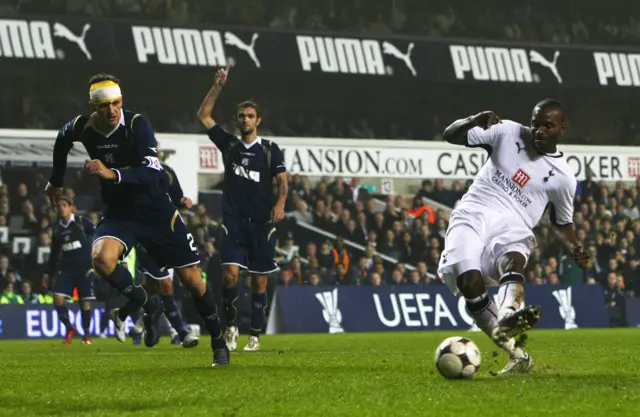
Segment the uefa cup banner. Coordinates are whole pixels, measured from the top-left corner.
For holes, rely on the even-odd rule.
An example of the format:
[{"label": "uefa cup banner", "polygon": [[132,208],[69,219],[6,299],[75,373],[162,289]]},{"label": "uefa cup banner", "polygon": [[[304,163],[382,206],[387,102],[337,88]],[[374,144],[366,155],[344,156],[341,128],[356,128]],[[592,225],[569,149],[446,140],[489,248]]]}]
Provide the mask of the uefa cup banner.
[{"label": "uefa cup banner", "polygon": [[[278,287],[273,300],[267,330],[267,334],[288,333],[325,333],[430,330],[470,330],[474,325],[473,320],[466,311],[464,298],[453,295],[445,286],[358,287],[354,286],[328,287],[297,286],[293,287]],[[526,304],[542,306],[542,316],[535,328],[562,329],[609,327],[602,287],[588,285],[560,286],[545,285],[531,286],[525,288]],[[497,290],[494,286],[489,291],[494,298]]]},{"label": "uefa cup banner", "polygon": [[515,43],[404,37],[349,36],[335,33],[310,33],[247,27],[201,26],[176,26],[121,21],[91,20],[61,16],[53,19],[0,19],[0,52],[5,67],[18,60],[38,62],[40,66],[46,62],[57,62],[69,65],[163,66],[177,68],[201,68],[222,67],[229,63],[237,65],[239,71],[323,74],[341,74],[354,77],[399,78],[425,80],[431,82],[509,83],[515,85],[537,85],[558,88],[583,88],[640,87],[640,56],[635,49],[573,47],[564,45]]},{"label": "uefa cup banner", "polygon": [[[66,328],[59,320],[57,312],[54,306],[49,304],[30,304],[26,305],[0,305],[0,340],[13,339],[32,339],[63,338],[66,333]],[[92,304],[92,318],[90,328],[90,336],[95,337],[99,336],[101,315],[105,304],[97,302]],[[81,336],[85,335],[81,323],[81,313],[76,305],[68,305],[71,324],[75,326]],[[114,336],[114,322],[110,321],[106,333],[110,336]],[[129,316],[126,321],[126,332],[135,325]]]}]

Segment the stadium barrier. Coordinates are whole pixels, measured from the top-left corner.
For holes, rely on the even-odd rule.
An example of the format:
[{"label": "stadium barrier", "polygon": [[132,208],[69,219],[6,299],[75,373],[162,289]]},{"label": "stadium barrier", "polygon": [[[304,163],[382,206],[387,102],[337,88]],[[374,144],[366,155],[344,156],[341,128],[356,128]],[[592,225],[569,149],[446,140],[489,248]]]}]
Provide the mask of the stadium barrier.
[{"label": "stadium barrier", "polygon": [[625,300],[625,316],[628,327],[640,328],[640,298],[636,297],[635,298],[627,297]]},{"label": "stadium barrier", "polygon": [[[278,287],[272,301],[272,306],[267,328],[267,334],[291,333],[326,333],[431,330],[471,330],[474,322],[466,311],[464,298],[453,296],[445,286],[357,287],[353,286],[331,287],[294,286],[290,287]],[[601,286],[583,285],[563,286],[559,285],[526,286],[526,304],[536,304],[542,306],[542,317],[535,328],[558,329],[610,327],[604,301],[603,292]],[[495,297],[498,288],[492,286],[488,291]]]},{"label": "stadium barrier", "polygon": [[[54,306],[49,304],[28,304],[24,305],[0,305],[0,340],[11,339],[30,339],[63,338],[66,333],[66,327],[59,321],[57,312]],[[104,303],[97,302],[92,304],[92,319],[90,329],[90,336],[95,337],[99,336],[101,315],[104,308]],[[69,305],[70,322],[77,328],[79,335],[84,335],[81,323],[81,312],[77,306]],[[111,320],[106,332],[108,336],[113,336],[115,330]],[[135,325],[129,316],[126,321],[126,332]]]}]

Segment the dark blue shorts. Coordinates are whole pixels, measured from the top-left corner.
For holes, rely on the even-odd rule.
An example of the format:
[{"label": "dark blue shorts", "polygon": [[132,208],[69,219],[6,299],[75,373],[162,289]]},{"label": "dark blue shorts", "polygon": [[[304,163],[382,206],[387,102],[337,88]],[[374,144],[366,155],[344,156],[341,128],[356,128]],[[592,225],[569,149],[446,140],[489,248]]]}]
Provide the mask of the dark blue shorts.
[{"label": "dark blue shorts", "polygon": [[136,248],[136,257],[137,269],[142,273],[147,276],[157,280],[161,280],[173,278],[169,271],[166,267],[159,267],[156,261],[152,259],[146,250],[142,247],[139,244]]},{"label": "dark blue shorts", "polygon": [[142,245],[152,259],[162,263],[161,267],[176,268],[181,268],[197,264],[200,262],[193,236],[188,230],[177,210],[172,214],[164,215],[154,219],[149,219],[144,223],[134,221],[103,218],[96,228],[94,235],[94,243],[103,238],[112,238],[121,242],[124,246],[123,259],[137,243]]},{"label": "dark blue shorts", "polygon": [[252,219],[240,218],[224,218],[222,240],[219,246],[223,265],[236,265],[254,274],[267,274],[277,271],[278,267],[275,260],[275,249],[276,243],[275,226],[269,222],[258,222]]},{"label": "dark blue shorts", "polygon": [[80,300],[92,300],[96,299],[94,290],[95,276],[92,268],[87,270],[70,273],[60,271],[56,276],[53,288],[53,293],[64,296],[68,298],[72,298],[74,288],[78,288],[78,295]]}]

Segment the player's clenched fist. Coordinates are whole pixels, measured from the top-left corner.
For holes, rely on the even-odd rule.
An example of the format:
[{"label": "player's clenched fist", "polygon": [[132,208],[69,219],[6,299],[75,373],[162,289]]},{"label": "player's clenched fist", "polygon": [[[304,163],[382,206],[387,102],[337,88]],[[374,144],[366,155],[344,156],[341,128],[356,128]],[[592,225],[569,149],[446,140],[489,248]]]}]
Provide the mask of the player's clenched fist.
[{"label": "player's clenched fist", "polygon": [[54,186],[49,183],[48,182],[45,188],[45,193],[46,197],[48,197],[52,204],[55,205],[62,194],[63,188],[54,187]]},{"label": "player's clenched fist", "polygon": [[228,76],[229,71],[231,67],[230,64],[226,64],[228,65],[224,68],[217,71],[216,74],[214,81],[214,85],[217,87],[221,88],[226,84]]},{"label": "player's clenched fist", "polygon": [[100,160],[95,159],[93,160],[85,160],[85,167],[89,172],[91,174],[107,180],[113,180],[117,179],[117,174],[112,170],[106,167]]},{"label": "player's clenched fist", "polygon": [[588,254],[584,248],[584,247],[578,245],[573,248],[573,256],[576,262],[581,268],[585,268],[586,267],[589,260],[589,258]]},{"label": "player's clenched fist", "polygon": [[490,111],[485,111],[479,113],[475,115],[472,119],[477,126],[483,129],[488,129],[493,125],[501,123],[500,119],[494,112]]}]

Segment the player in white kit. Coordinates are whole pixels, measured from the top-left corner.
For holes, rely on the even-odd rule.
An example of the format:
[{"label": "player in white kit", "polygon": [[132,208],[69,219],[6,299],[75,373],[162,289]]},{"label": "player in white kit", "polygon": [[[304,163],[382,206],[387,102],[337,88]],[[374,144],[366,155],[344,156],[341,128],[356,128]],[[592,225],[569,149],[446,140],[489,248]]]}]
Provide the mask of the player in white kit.
[{"label": "player in white kit", "polygon": [[[488,111],[456,121],[445,130],[443,136],[449,143],[487,149],[489,158],[476,177],[472,185],[453,211],[445,238],[445,248],[441,256],[438,273],[454,293],[465,297],[468,311],[475,318],[477,326],[509,354],[510,362],[500,373],[526,373],[532,365],[531,357],[521,349],[515,339],[535,324],[540,316],[540,306],[524,306],[524,270],[529,256],[536,243],[532,230],[538,223],[549,206],[552,221],[572,248],[574,256],[581,266],[586,265],[587,253],[577,243],[573,227],[573,203],[577,182],[562,153],[557,150],[558,141],[566,129],[564,111],[559,101],[548,99],[537,104],[532,111],[531,128],[509,120],[502,121],[492,112]],[[488,295],[483,277],[499,278],[498,305]]]}]

